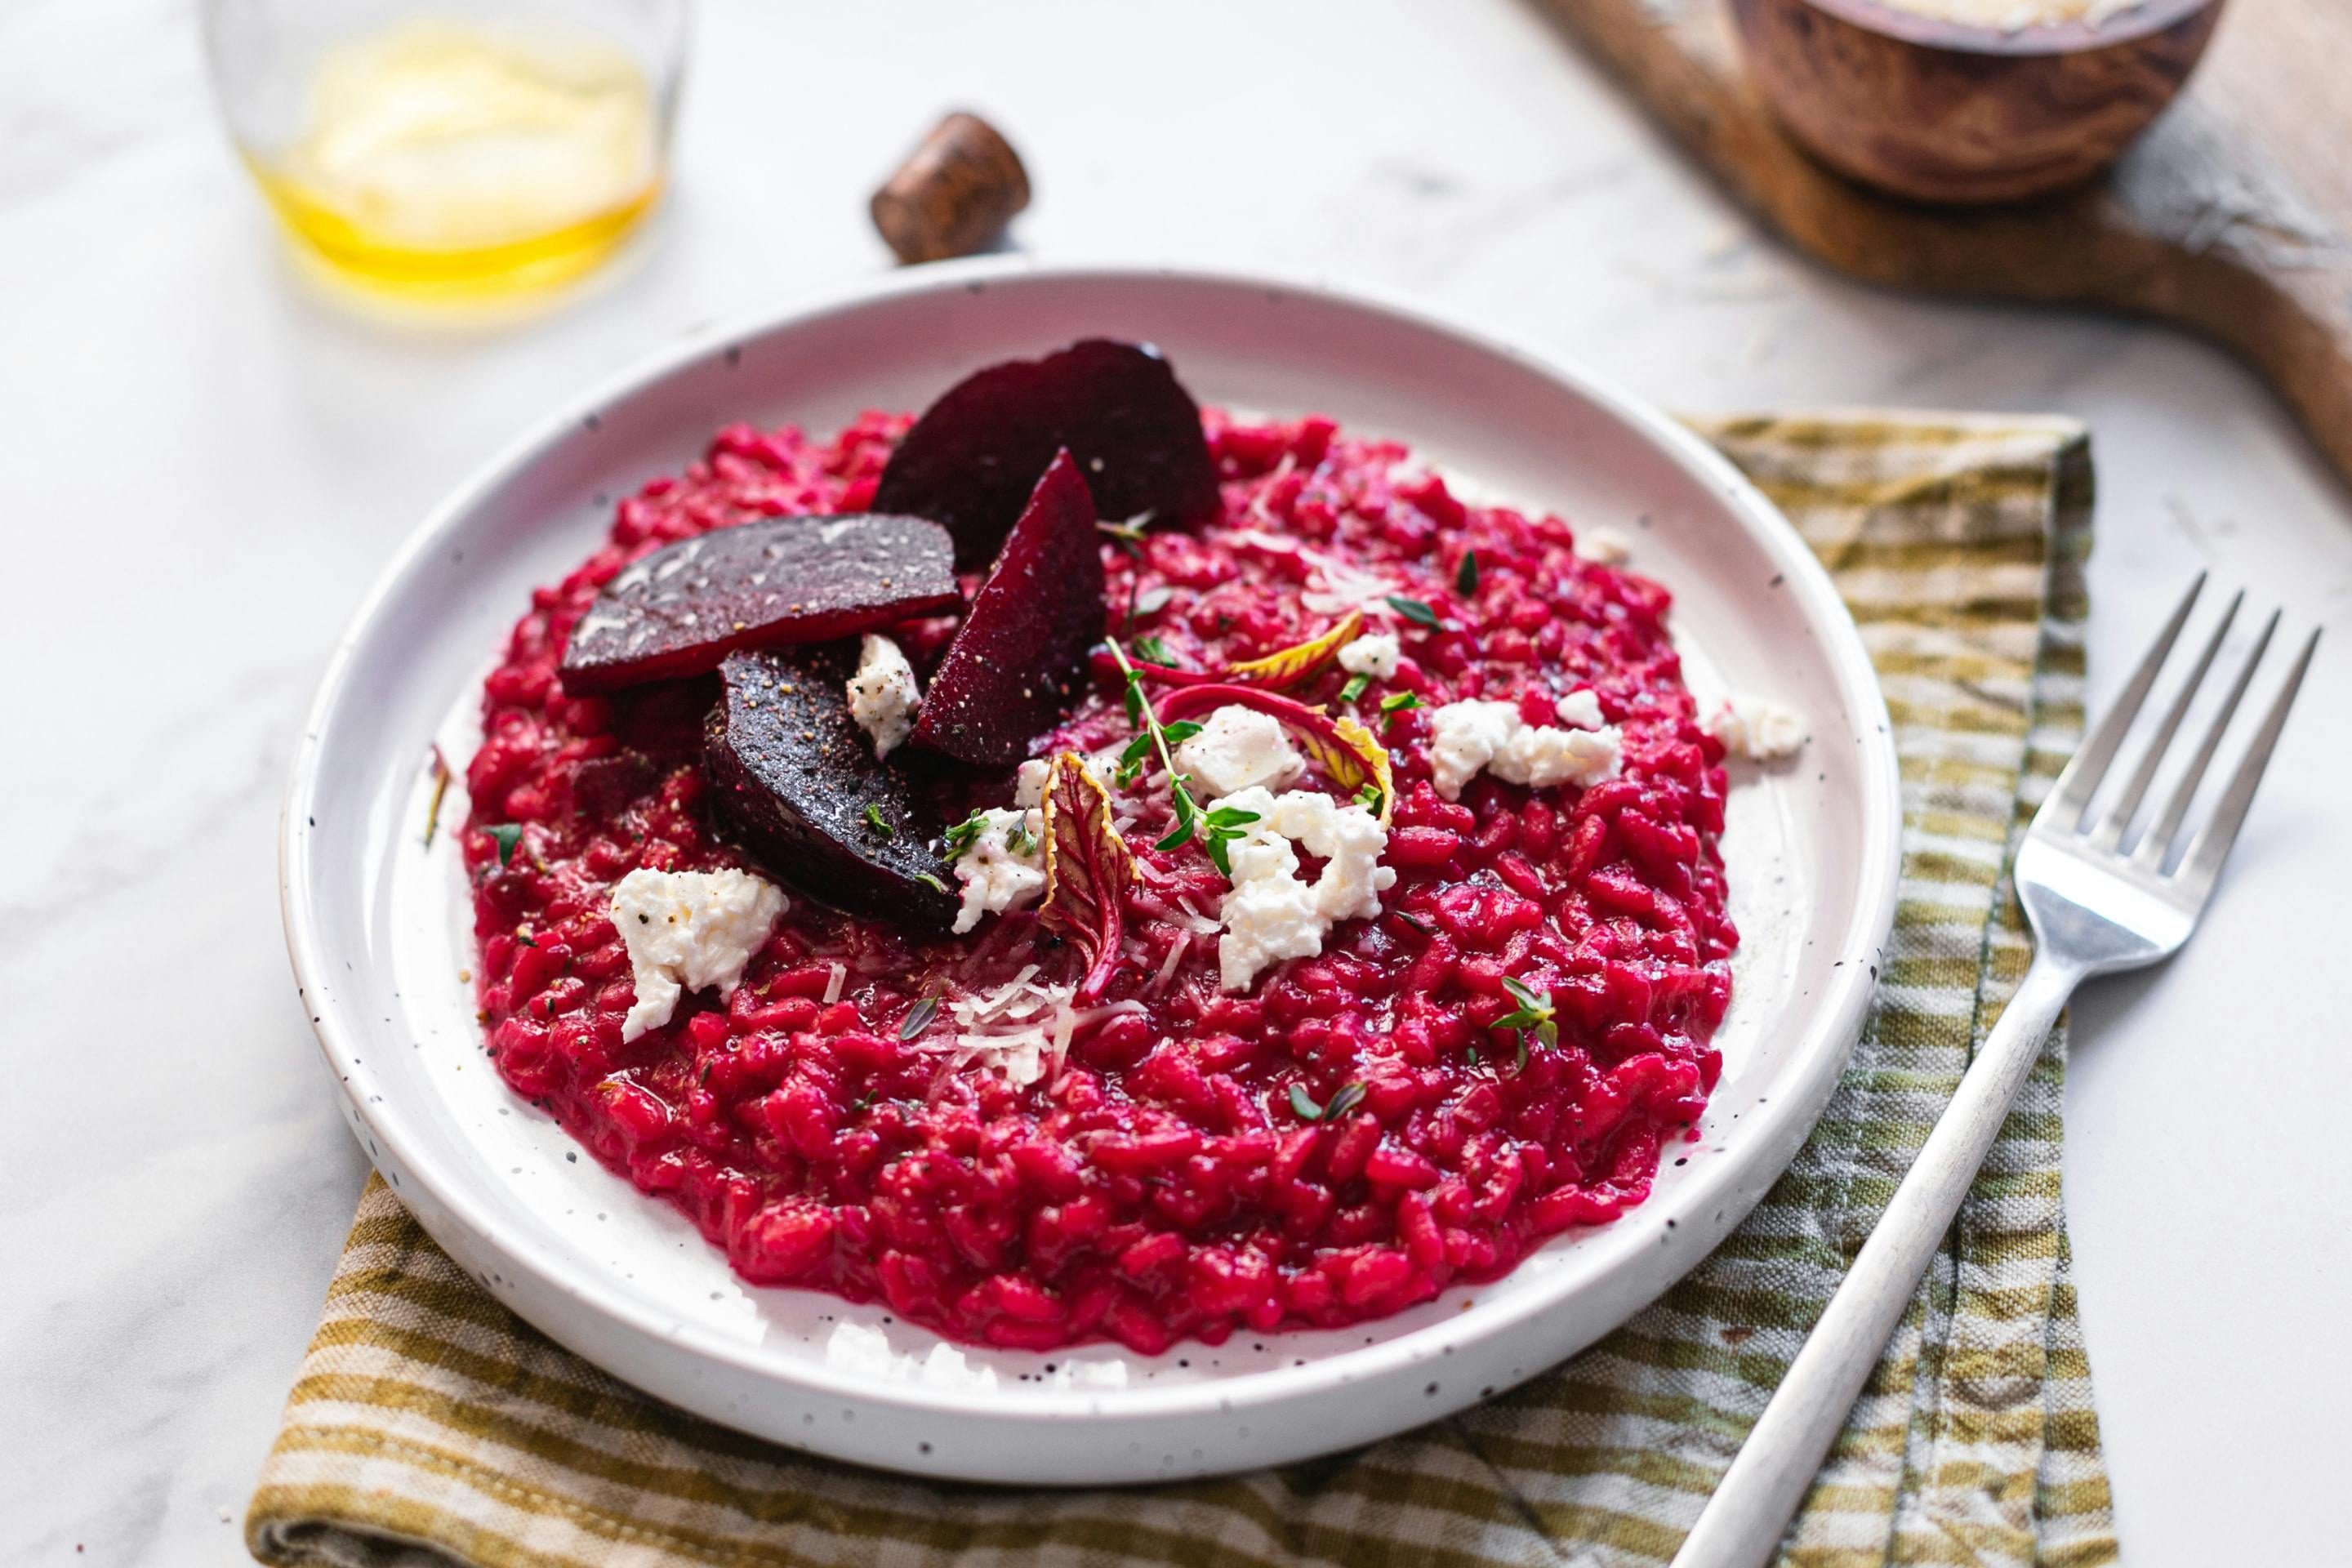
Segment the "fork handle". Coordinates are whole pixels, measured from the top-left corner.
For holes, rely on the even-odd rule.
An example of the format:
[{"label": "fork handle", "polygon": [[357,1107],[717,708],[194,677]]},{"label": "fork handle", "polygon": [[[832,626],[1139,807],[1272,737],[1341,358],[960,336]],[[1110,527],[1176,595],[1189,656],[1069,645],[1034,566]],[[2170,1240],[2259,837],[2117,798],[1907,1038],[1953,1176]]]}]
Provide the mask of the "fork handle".
[{"label": "fork handle", "polygon": [[1675,1558],[1672,1568],[1761,1568],[1772,1556],[1958,1211],[2081,972],[2037,956],[1853,1263]]}]

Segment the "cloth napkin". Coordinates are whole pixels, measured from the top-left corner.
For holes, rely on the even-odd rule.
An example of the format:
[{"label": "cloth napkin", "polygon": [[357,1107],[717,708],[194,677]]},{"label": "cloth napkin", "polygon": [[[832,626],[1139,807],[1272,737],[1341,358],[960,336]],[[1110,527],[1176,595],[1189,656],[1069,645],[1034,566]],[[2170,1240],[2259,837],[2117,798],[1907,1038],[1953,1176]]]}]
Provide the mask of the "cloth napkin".
[{"label": "cloth napkin", "polygon": [[[2030,947],[2004,869],[2018,833],[2079,735],[2091,471],[2084,428],[2053,418],[1859,413],[1716,420],[1701,428],[1780,504],[1834,575],[1877,664],[1896,731],[1906,816],[1899,916],[1871,1019],[1816,1133],[1746,1225],[1677,1288],[1585,1354],[1463,1415],[1356,1452],[1250,1475],[1145,1489],[1030,1492],[928,1484],[772,1448],[656,1403],[561,1349],[497,1304],[430,1241],[379,1179],[371,1179],[246,1522],[249,1548],[268,1563],[940,1568],[1027,1564],[1264,1568],[1660,1563],[1671,1556],[1874,1223],[2027,965]],[[2115,1559],[2110,1504],[2060,1208],[2063,1029],[2054,1037],[1783,1547],[1783,1563],[1812,1568],[1898,1563],[2088,1565]]]}]

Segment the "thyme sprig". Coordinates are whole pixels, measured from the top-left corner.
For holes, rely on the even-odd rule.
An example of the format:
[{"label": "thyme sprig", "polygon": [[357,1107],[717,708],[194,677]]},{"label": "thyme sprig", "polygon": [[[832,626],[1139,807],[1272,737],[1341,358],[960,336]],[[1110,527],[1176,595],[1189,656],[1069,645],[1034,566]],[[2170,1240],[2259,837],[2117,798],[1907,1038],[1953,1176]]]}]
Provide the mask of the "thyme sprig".
[{"label": "thyme sprig", "polygon": [[1515,978],[1506,977],[1501,984],[1518,1005],[1516,1009],[1496,1019],[1492,1027],[1515,1031],[1517,1042],[1517,1066],[1523,1069],[1527,1064],[1529,1035],[1533,1035],[1549,1047],[1557,1044],[1558,1031],[1553,1001],[1549,991],[1538,991]]},{"label": "thyme sprig", "polygon": [[983,809],[975,809],[966,819],[949,828],[944,836],[948,859],[959,859],[974,846],[988,826],[988,813]]},{"label": "thyme sprig", "polygon": [[[1125,677],[1124,700],[1129,721],[1140,731],[1122,753],[1118,771],[1121,785],[1132,783],[1149,757],[1155,753],[1169,777],[1175,826],[1154,847],[1164,851],[1181,847],[1200,834],[1205,816],[1189,791],[1190,778],[1177,770],[1172,758],[1173,747],[1201,730],[1197,723],[1163,726],[1145,691],[1143,681],[1117,638],[1109,638],[1107,646]],[[1223,852],[1223,839],[1212,837],[1206,846],[1213,860],[1230,875]]]},{"label": "thyme sprig", "polygon": [[1202,818],[1201,836],[1203,849],[1221,873],[1232,879],[1228,845],[1247,836],[1248,824],[1259,821],[1258,814],[1234,807],[1222,806],[1212,809]]}]

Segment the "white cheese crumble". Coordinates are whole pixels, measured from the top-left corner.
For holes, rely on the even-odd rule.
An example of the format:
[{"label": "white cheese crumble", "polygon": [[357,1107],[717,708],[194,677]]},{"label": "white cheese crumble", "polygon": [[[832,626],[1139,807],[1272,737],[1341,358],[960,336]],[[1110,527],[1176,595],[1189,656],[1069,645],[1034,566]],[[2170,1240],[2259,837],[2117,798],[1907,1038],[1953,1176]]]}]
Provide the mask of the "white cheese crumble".
[{"label": "white cheese crumble", "polygon": [[1602,564],[1618,565],[1629,561],[1633,553],[1631,542],[1622,533],[1605,528],[1595,528],[1578,533],[1574,552],[1582,559]]},{"label": "white cheese crumble", "polygon": [[1228,795],[1255,787],[1276,790],[1298,779],[1305,772],[1305,762],[1293,748],[1279,720],[1237,703],[1218,708],[1207,718],[1199,732],[1181,742],[1172,756],[1177,769],[1191,777],[1209,796]]},{"label": "white cheese crumble", "polygon": [[[1570,783],[1587,785],[1615,776],[1620,765],[1621,734],[1614,727],[1561,729],[1526,724],[1516,702],[1474,700],[1444,705],[1433,711],[1431,752],[1434,789],[1444,799],[1454,800],[1482,768],[1507,781],[1535,789]],[[1601,717],[1590,691],[1572,693],[1558,706],[1564,721],[1571,723]]]},{"label": "white cheese crumble", "polygon": [[[1019,765],[1015,776],[1015,805],[1021,808],[1042,807],[1045,791],[1052,771],[1050,760],[1041,758],[1025,761]],[[1121,747],[1113,746],[1080,759],[1084,772],[1109,795],[1118,795],[1117,774]]]},{"label": "white cheese crumble", "polygon": [[1589,689],[1580,689],[1560,698],[1555,705],[1555,710],[1562,724],[1573,729],[1598,730],[1604,727],[1604,720],[1596,693]]},{"label": "white cheese crumble", "polygon": [[[954,863],[953,873],[962,884],[961,905],[951,930],[961,935],[976,928],[983,913],[1002,913],[1024,906],[1041,895],[1045,886],[1042,810],[1034,807],[984,810],[982,829]],[[1017,831],[1023,837],[1019,848],[1012,841]]]},{"label": "white cheese crumble", "polygon": [[[1380,911],[1379,895],[1395,883],[1397,872],[1378,863],[1388,842],[1388,830],[1361,805],[1340,805],[1329,795],[1302,789],[1277,795],[1262,787],[1251,787],[1218,799],[1213,806],[1255,814],[1241,837],[1227,845],[1233,883],[1221,906],[1223,931],[1219,942],[1220,984],[1227,991],[1246,991],[1267,963],[1319,954],[1325,936],[1339,921],[1372,917]],[[1326,863],[1312,885],[1299,879],[1300,862],[1294,843]]]},{"label": "white cheese crumble", "polygon": [[1339,650],[1338,662],[1349,672],[1384,680],[1392,679],[1396,673],[1401,652],[1400,639],[1391,633],[1373,633],[1356,637]]},{"label": "white cheese crumble", "polygon": [[888,637],[867,633],[863,638],[859,665],[846,684],[850,710],[855,721],[872,739],[877,758],[883,757],[903,742],[912,730],[920,699],[915,675],[900,647]]},{"label": "white cheese crumble", "polygon": [[746,964],[765,942],[789,903],[780,889],[755,876],[734,868],[707,873],[635,870],[614,888],[610,916],[623,938],[633,969],[635,1001],[624,1022],[625,1043],[669,1022],[682,991],[714,986],[730,995],[740,983]]},{"label": "white cheese crumble", "polygon": [[1731,753],[1759,761],[1785,758],[1800,751],[1806,738],[1803,722],[1796,712],[1773,700],[1735,694],[1717,702],[1704,726]]}]

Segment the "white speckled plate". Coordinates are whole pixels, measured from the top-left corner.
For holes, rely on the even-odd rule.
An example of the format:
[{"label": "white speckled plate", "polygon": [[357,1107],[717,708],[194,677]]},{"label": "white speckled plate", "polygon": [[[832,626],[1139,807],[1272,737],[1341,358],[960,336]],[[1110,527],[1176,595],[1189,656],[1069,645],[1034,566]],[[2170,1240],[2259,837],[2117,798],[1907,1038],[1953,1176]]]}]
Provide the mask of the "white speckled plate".
[{"label": "white speckled plate", "polygon": [[[1883,706],[1859,637],[1823,574],[1784,521],[1715,453],[1664,416],[1567,367],[1405,308],[1310,286],[1235,275],[1031,266],[1016,260],[924,268],[701,338],[607,385],[522,439],[427,519],[370,597],[329,668],[292,769],[282,843],[283,902],[291,955],[355,1132],[426,1229],[504,1302],[589,1360],[669,1401],[748,1432],[848,1459],[942,1477],[1023,1483],[1113,1483],[1237,1469],[1335,1450],[1441,1416],[1557,1363],[1623,1321],[1699,1260],[1752,1207],[1809,1132],[1860,1027],[1895,898],[1897,777]],[[422,843],[433,742],[463,774],[478,679],[535,584],[560,576],[600,540],[615,498],[691,460],[722,423],[793,421],[826,432],[866,407],[919,407],[971,368],[1091,334],[1157,342],[1202,401],[1271,412],[1327,412],[1352,431],[1392,434],[1477,489],[1629,535],[1638,568],[1676,592],[1676,633],[1692,657],[1802,712],[1811,737],[1795,763],[1738,773],[1726,848],[1744,947],[1722,1045],[1727,1066],[1696,1142],[1672,1152],[1652,1199],[1616,1225],[1556,1238],[1508,1277],[1356,1331],[1244,1337],[1148,1360],[1106,1345],[1044,1355],[967,1349],[823,1294],[743,1287],[680,1215],[581,1156],[554,1124],[504,1089],[483,1053],[462,971],[472,960],[452,842]]]}]

